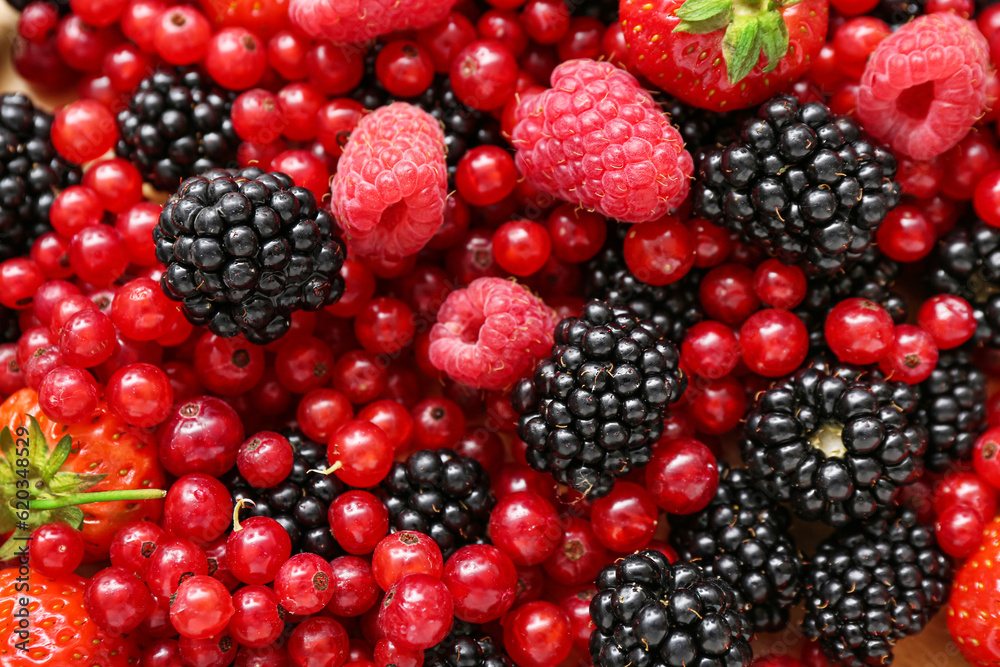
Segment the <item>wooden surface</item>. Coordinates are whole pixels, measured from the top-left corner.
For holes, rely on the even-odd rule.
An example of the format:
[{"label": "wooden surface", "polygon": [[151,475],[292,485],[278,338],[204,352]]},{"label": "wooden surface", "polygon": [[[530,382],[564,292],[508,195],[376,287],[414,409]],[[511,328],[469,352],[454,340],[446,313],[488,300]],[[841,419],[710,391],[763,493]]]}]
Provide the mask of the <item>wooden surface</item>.
[{"label": "wooden surface", "polygon": [[[957,667],[969,665],[961,657],[947,630],[943,611],[934,620],[924,633],[919,636],[901,641],[897,646],[894,664],[900,667]],[[10,51],[17,15],[5,1],[0,1],[0,91],[5,92],[19,91],[28,93],[39,106],[51,110],[74,99],[76,95],[75,89],[51,91],[41,91],[30,88],[16,72],[11,64]],[[798,625],[793,622],[784,632],[761,636],[754,643],[755,655],[760,656],[770,653],[798,657],[803,640]],[[810,551],[821,536],[817,534],[803,535],[801,529],[797,536],[804,551]],[[801,604],[795,615],[796,619],[801,617]]]}]

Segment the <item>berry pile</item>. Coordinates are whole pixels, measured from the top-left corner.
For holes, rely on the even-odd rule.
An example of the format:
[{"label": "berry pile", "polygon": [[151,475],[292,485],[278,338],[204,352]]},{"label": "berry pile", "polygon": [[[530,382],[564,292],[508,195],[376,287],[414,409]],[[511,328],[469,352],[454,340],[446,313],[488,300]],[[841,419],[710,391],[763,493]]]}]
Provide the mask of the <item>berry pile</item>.
[{"label": "berry pile", "polygon": [[[176,3],[159,0],[10,0],[9,77],[29,89],[0,95],[0,664],[119,667],[880,667],[922,664],[939,653],[945,626],[968,664],[1000,665],[995,593],[1000,587],[1000,354],[1000,8],[990,0],[808,0],[734,5],[730,0],[270,0]],[[30,622],[23,632],[24,578],[30,588]]]}]

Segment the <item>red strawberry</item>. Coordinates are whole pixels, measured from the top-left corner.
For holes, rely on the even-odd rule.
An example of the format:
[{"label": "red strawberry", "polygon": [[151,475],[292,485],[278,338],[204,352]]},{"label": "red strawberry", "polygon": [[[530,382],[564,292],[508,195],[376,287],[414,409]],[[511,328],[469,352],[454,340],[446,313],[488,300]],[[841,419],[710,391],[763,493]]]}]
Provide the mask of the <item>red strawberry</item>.
[{"label": "red strawberry", "polygon": [[983,667],[1000,665],[1000,562],[1000,516],[989,523],[985,530],[980,550],[967,559],[956,575],[947,607],[947,621],[950,632],[963,656],[973,665]]},{"label": "red strawberry", "polygon": [[691,105],[716,111],[727,111],[756,105],[789,88],[810,68],[825,41],[828,21],[828,0],[793,0],[789,2],[747,2],[743,0],[620,0],[620,17],[634,65],[656,86]]},{"label": "red strawberry", "polygon": [[[141,652],[130,637],[111,635],[99,629],[85,612],[83,596],[86,580],[75,574],[53,579],[25,569],[26,575],[14,567],[0,571],[0,665],[8,667],[63,666],[77,665],[89,667],[122,667],[138,665]],[[20,624],[26,615],[28,624],[27,639]],[[24,599],[31,599],[27,607],[21,606]]]},{"label": "red strawberry", "polygon": [[[111,414],[103,401],[90,420],[70,426],[51,421],[39,409],[35,391],[23,389],[9,396],[0,407],[0,487],[0,534],[15,528],[20,509],[11,504],[26,477],[31,481],[28,526],[24,533],[43,523],[59,520],[82,529],[88,560],[106,559],[112,538],[120,526],[139,519],[157,520],[162,513],[164,477],[152,439],[142,431],[128,426]],[[16,552],[17,540],[9,540],[0,550],[0,562]],[[28,465],[10,465],[16,459],[23,459]],[[61,502],[75,506],[48,507]],[[106,498],[110,502],[94,502]]]}]

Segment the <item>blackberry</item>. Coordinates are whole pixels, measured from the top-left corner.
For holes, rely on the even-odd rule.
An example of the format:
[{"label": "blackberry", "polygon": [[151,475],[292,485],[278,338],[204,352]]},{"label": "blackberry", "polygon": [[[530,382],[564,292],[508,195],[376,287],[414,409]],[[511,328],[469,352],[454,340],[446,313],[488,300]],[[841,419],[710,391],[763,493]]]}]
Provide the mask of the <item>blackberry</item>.
[{"label": "blackberry", "polygon": [[755,487],[753,478],[744,469],[731,469],[724,463],[720,463],[720,483],[714,498],[705,509],[691,515],[670,515],[670,540],[682,561],[690,561],[702,566],[706,574],[717,576],[731,586],[740,600],[749,606],[748,616],[755,632],[776,632],[787,625],[790,608],[798,601],[802,559],[789,532],[791,514]]},{"label": "blackberry", "polygon": [[315,553],[329,561],[342,553],[332,535],[328,520],[328,509],[333,500],[345,491],[345,486],[333,475],[321,475],[307,471],[327,469],[326,447],[307,438],[294,429],[281,432],[290,442],[295,453],[292,471],[284,481],[267,489],[252,488],[235,468],[222,478],[223,483],[229,488],[234,504],[240,500],[251,500],[255,505],[245,504],[239,512],[240,521],[256,515],[275,519],[289,534],[294,554],[305,552]]},{"label": "blackberry", "polygon": [[511,660],[501,651],[492,638],[483,633],[479,627],[456,618],[452,631],[442,642],[424,652],[424,667],[513,667]]},{"label": "blackberry", "polygon": [[916,413],[918,421],[927,428],[929,435],[928,450],[924,458],[926,467],[935,472],[946,471],[954,462],[970,460],[975,440],[986,427],[987,380],[985,373],[974,364],[971,349],[965,346],[953,350],[941,351],[936,368],[920,386],[922,394]]},{"label": "blackberry", "polygon": [[901,486],[914,482],[923,472],[922,456],[927,446],[927,430],[918,423],[915,414],[920,394],[918,387],[886,379],[880,371],[817,359],[760,394],[756,403],[747,413],[741,447],[742,457],[759,487],[774,500],[790,503],[795,514],[807,520],[822,520],[837,527],[872,517],[879,507],[891,506]]},{"label": "blackberry", "polygon": [[661,665],[668,667],[710,666],[743,667],[749,665],[753,657],[749,641],[752,631],[750,622],[742,612],[736,595],[730,586],[717,577],[710,576],[695,564],[681,562],[673,565],[658,551],[646,550],[622,558],[601,570],[597,578],[597,592],[590,605],[591,617],[596,627],[590,637],[590,653],[595,667],[626,667],[630,665]]},{"label": "blackberry", "polygon": [[589,301],[583,308],[582,318],[565,318],[556,326],[551,356],[538,363],[532,378],[523,378],[515,386],[510,399],[518,414],[517,433],[528,444],[527,461],[535,470],[551,472],[558,481],[596,499],[609,493],[616,477],[649,463],[653,443],[661,436],[664,409],[680,398],[688,382],[679,365],[679,351],[652,322],[641,320],[633,314],[600,301]]},{"label": "blackberry", "polygon": [[905,324],[908,314],[908,308],[905,299],[897,292],[892,289],[898,277],[900,268],[898,263],[886,257],[873,247],[869,247],[842,273],[832,276],[813,276],[808,279],[806,296],[795,311],[803,321],[810,333],[810,348],[815,353],[819,353],[826,348],[823,328],[827,314],[835,304],[847,298],[858,297],[869,299],[885,308],[896,324]]},{"label": "blackberry", "polygon": [[501,134],[500,122],[487,113],[468,107],[458,100],[452,89],[449,76],[438,74],[426,91],[416,98],[395,98],[386,91],[375,75],[375,59],[382,46],[376,46],[366,57],[366,73],[362,82],[352,94],[353,98],[368,109],[374,109],[398,101],[405,101],[423,109],[441,123],[444,131],[449,182],[453,182],[459,160],[469,149],[482,145],[505,145],[505,140]]},{"label": "blackberry", "polygon": [[[43,0],[52,5],[58,10],[60,16],[67,14],[71,11],[70,2],[69,0]],[[9,5],[19,12],[24,10],[28,5],[35,0],[6,0],[8,5]]]},{"label": "blackberry", "polygon": [[871,141],[854,118],[835,115],[820,102],[800,104],[794,96],[780,95],[761,105],[757,117],[744,122],[739,140],[726,146],[705,148],[696,153],[696,181],[691,189],[695,214],[739,232],[743,240],[790,264],[800,264],[808,274],[835,274],[869,247],[886,214],[899,203],[900,185],[893,179],[898,165],[893,153]]},{"label": "blackberry", "polygon": [[195,325],[205,324],[214,334],[228,338],[243,333],[250,342],[263,344],[280,338],[290,327],[290,314],[299,310],[315,311],[335,302],[342,295],[344,284],[339,272],[347,252],[328,210],[319,209],[311,191],[294,185],[290,177],[280,172],[265,173],[257,167],[238,170],[215,170],[187,179],[165,205],[153,234],[157,259],[167,267],[160,282],[167,296],[182,303],[186,318]]},{"label": "blackberry", "polygon": [[925,13],[926,0],[880,0],[870,15],[885,21],[894,30],[915,18]]},{"label": "blackberry", "polygon": [[475,459],[459,455],[450,449],[425,449],[413,453],[403,462],[395,462],[388,475],[381,483],[378,492],[389,512],[392,530],[421,532],[428,535],[436,541],[446,559],[460,547],[484,541],[489,514],[497,501],[491,492],[489,475]]},{"label": "blackberry", "polygon": [[604,301],[615,307],[628,308],[640,319],[651,321],[673,341],[682,341],[690,327],[703,320],[705,316],[699,296],[699,284],[705,272],[699,269],[693,269],[679,281],[666,286],[655,286],[645,283],[635,276],[626,266],[622,252],[621,235],[628,227],[612,225],[608,233],[608,241],[604,249],[587,264],[584,273],[586,277],[585,297]]},{"label": "blackberry", "polygon": [[36,108],[28,97],[20,92],[0,95],[0,261],[26,254],[31,244],[38,236],[51,230],[49,223],[49,211],[58,190],[81,183],[81,171],[78,166],[67,161],[57,153],[50,139],[53,116]]},{"label": "blackberry", "polygon": [[712,145],[724,146],[731,142],[738,140],[740,127],[748,115],[744,112],[731,112],[719,113],[693,107],[680,100],[661,93],[654,93],[654,97],[669,116],[673,125],[678,129],[689,152],[694,153],[697,149]]},{"label": "blackberry", "polygon": [[169,192],[174,191],[183,179],[216,168],[236,166],[236,151],[240,142],[233,128],[230,112],[236,93],[218,87],[205,73],[195,68],[160,68],[141,81],[127,108],[118,114],[117,121],[120,137],[116,145],[116,154],[132,162],[155,188]]},{"label": "blackberry", "polygon": [[979,219],[970,224],[961,224],[948,233],[937,246],[932,257],[928,288],[932,294],[946,293],[962,296],[974,307],[978,325],[973,341],[977,345],[984,345],[994,348],[1000,348],[1000,229],[992,227]]},{"label": "blackberry", "polygon": [[568,3],[573,16],[585,16],[598,19],[606,26],[610,26],[618,21],[619,11],[619,3],[612,0],[577,0]]},{"label": "blackberry", "polygon": [[948,558],[937,547],[932,526],[919,524],[912,509],[898,509],[895,514],[884,512],[877,520],[836,533],[821,544],[805,570],[805,590],[806,612],[802,627],[807,638],[819,641],[824,653],[839,664],[854,667],[891,664],[893,645],[897,639],[919,633],[947,600],[953,569]]}]

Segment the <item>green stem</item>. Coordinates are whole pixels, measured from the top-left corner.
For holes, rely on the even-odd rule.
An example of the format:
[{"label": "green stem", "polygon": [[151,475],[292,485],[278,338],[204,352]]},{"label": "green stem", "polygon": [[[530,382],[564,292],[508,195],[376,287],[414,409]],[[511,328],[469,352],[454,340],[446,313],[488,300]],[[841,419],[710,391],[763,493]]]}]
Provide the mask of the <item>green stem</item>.
[{"label": "green stem", "polygon": [[146,490],[124,490],[74,494],[55,498],[38,498],[30,500],[30,510],[47,510],[98,502],[157,499],[165,497],[166,491],[158,489],[150,489]]}]

